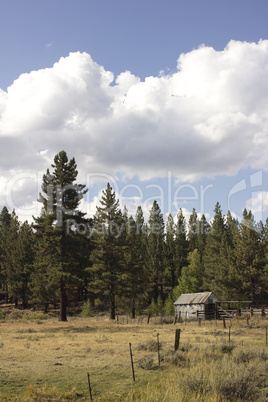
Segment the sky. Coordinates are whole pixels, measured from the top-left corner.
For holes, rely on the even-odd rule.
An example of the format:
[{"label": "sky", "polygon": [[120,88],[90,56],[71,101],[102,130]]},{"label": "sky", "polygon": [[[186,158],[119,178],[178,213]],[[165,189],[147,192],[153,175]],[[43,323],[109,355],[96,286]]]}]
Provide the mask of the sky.
[{"label": "sky", "polygon": [[268,215],[268,4],[267,0],[237,0],[233,1],[197,0],[134,0],[48,0],[44,2],[33,0],[0,0],[0,210],[5,205],[11,212],[14,208],[22,222],[40,214],[41,205],[37,202],[43,175],[53,162],[54,156],[62,150],[76,160],[79,172],[78,181],[90,188],[80,207],[91,216],[95,213],[102,190],[110,182],[122,205],[126,205],[130,214],[135,215],[137,206],[141,205],[147,218],[154,199],[158,202],[163,214],[171,213],[174,218],[181,207],[187,219],[194,208],[198,214],[205,214],[208,220],[213,219],[215,203],[219,201],[224,215],[229,211],[240,220],[244,208],[250,209],[257,220],[265,221]]}]

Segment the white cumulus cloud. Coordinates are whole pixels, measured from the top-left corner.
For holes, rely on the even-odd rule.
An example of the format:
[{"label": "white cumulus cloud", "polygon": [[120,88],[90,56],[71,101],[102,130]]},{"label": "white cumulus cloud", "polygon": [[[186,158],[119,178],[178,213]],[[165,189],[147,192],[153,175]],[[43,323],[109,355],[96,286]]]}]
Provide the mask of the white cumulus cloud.
[{"label": "white cumulus cloud", "polygon": [[[81,178],[86,179],[87,175],[95,172],[113,175],[118,171],[129,177],[136,175],[143,179],[165,176],[167,171],[182,180],[195,180],[203,176],[222,174],[234,174],[242,167],[267,168],[266,151],[268,144],[268,40],[262,40],[257,43],[231,41],[223,51],[217,51],[210,47],[203,46],[179,57],[176,71],[170,74],[147,78],[143,81],[126,70],[116,77],[92,59],[89,54],[77,52],[61,59],[52,67],[21,75],[6,91],[0,90],[0,170],[2,194],[0,200],[0,205],[5,204],[6,187],[12,175],[25,171],[30,171],[39,176],[51,163],[55,154],[64,148],[70,157],[74,156],[77,161]],[[23,189],[19,188],[15,191],[21,201]],[[36,197],[32,199],[24,199],[28,206]]]}]

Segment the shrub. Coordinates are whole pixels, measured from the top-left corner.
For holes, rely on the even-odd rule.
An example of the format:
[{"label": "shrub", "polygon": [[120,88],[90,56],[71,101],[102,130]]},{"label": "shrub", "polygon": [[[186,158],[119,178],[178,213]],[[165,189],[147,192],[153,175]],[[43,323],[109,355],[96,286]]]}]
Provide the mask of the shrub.
[{"label": "shrub", "polygon": [[211,375],[211,382],[215,391],[219,397],[223,398],[229,401],[245,400],[248,401],[254,400],[258,394],[259,390],[259,383],[258,374],[255,369],[254,366],[250,367],[243,365],[237,365],[232,362],[226,362],[221,365],[222,373],[219,368]]},{"label": "shrub", "polygon": [[137,366],[145,370],[151,370],[156,368],[157,367],[154,363],[153,359],[151,357],[145,356],[137,361]]},{"label": "shrub", "polygon": [[0,320],[5,320],[5,316],[6,314],[2,311],[0,309]]},{"label": "shrub", "polygon": [[32,385],[28,386],[28,393],[31,400],[40,401],[73,401],[79,399],[80,395],[77,393],[75,389],[70,390],[72,391],[63,392],[56,389],[55,387],[53,388],[45,386],[41,388],[39,388],[36,386]]},{"label": "shrub", "polygon": [[234,361],[237,363],[249,363],[249,362],[254,360],[263,361],[267,361],[268,359],[268,354],[266,351],[262,350],[238,350],[234,357]]},{"label": "shrub", "polygon": [[203,398],[200,400],[210,400],[209,398],[214,397],[214,400],[235,402],[240,400],[247,401],[257,400],[260,393],[261,386],[265,387],[266,380],[264,380],[264,363],[257,366],[254,364],[237,364],[227,356],[217,362],[215,362],[208,366],[207,364],[197,367],[198,366],[192,367],[179,380],[179,387],[182,391],[184,395],[194,395],[196,399]]},{"label": "shrub", "polygon": [[223,353],[227,353],[228,354],[232,353],[232,352],[235,347],[232,343],[226,344],[228,343],[223,343],[225,344],[220,345],[220,347],[219,347],[221,352]]},{"label": "shrub", "polygon": [[90,300],[86,300],[88,301],[84,302],[81,313],[79,314],[83,317],[92,317],[94,313],[92,306],[90,302]]},{"label": "shrub", "polygon": [[164,362],[177,366],[185,366],[189,363],[189,359],[184,354],[177,352],[172,352],[174,351],[170,352],[164,356]]},{"label": "shrub", "polygon": [[[149,340],[144,343],[141,343],[137,345],[137,349],[139,350],[152,351],[150,352],[158,351],[158,345],[157,341],[153,340]],[[160,341],[159,344],[159,349],[161,349],[162,345]]]},{"label": "shrub", "polygon": [[205,370],[200,370],[194,369],[196,370],[191,370],[187,376],[183,379],[183,383],[181,383],[181,386],[183,390],[183,393],[190,394],[198,396],[202,396],[202,397],[208,394],[212,390],[208,377],[204,371]]},{"label": "shrub", "polygon": [[161,297],[159,296],[156,303],[153,298],[150,306],[149,311],[151,314],[151,315],[155,315],[157,316],[163,314],[164,310],[163,302]]},{"label": "shrub", "polygon": [[48,319],[48,315],[43,313],[36,313],[32,315],[26,315],[28,316],[23,315],[22,318],[28,320],[44,320]]}]

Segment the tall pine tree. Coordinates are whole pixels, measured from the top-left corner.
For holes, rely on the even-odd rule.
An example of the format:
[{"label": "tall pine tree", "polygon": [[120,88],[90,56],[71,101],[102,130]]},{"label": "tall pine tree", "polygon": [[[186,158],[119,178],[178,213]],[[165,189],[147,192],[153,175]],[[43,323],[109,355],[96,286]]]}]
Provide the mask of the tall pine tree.
[{"label": "tall pine tree", "polygon": [[35,224],[37,244],[37,257],[35,265],[38,286],[36,295],[41,285],[45,288],[45,295],[51,290],[59,295],[60,301],[60,321],[67,321],[67,306],[68,300],[67,289],[75,285],[78,285],[81,278],[81,274],[79,261],[81,256],[77,251],[77,245],[81,234],[79,229],[82,224],[86,226],[84,215],[78,208],[81,200],[86,192],[85,185],[75,183],[78,175],[77,166],[74,158],[69,160],[65,151],[62,151],[54,157],[54,164],[52,164],[53,171],[47,170],[43,177],[42,192],[38,201],[42,203],[43,206],[40,217],[35,218]]},{"label": "tall pine tree", "polygon": [[180,208],[177,214],[177,222],[175,228],[175,264],[176,268],[175,273],[175,281],[174,285],[176,284],[177,286],[177,282],[180,277],[182,268],[187,265],[187,258],[189,250],[189,242],[187,238],[186,220],[183,214],[182,208],[181,210]]},{"label": "tall pine tree", "polygon": [[222,279],[224,279],[222,262],[221,258],[223,237],[226,229],[224,217],[219,203],[217,202],[214,210],[215,214],[211,226],[211,230],[210,230],[206,240],[206,245],[204,259],[205,276],[204,277],[204,286],[205,290],[209,290],[213,292],[220,298],[222,297]]},{"label": "tall pine tree", "polygon": [[243,298],[251,300],[254,304],[261,301],[265,293],[267,294],[267,286],[268,284],[267,279],[268,275],[266,262],[264,245],[261,239],[261,233],[257,230],[257,226],[251,211],[243,210],[243,218],[241,222],[239,234],[235,240],[235,248],[234,252],[235,260],[236,275],[239,287],[239,293]]},{"label": "tall pine tree", "polygon": [[150,211],[148,230],[147,247],[147,267],[150,279],[150,283],[152,288],[152,293],[151,295],[156,303],[159,296],[163,299],[163,277],[164,269],[165,247],[164,243],[165,239],[165,229],[163,217],[159,205],[155,200]]},{"label": "tall pine tree", "polygon": [[91,272],[92,278],[90,285],[95,291],[97,296],[104,300],[109,301],[110,319],[115,319],[116,309],[116,297],[120,295],[122,291],[122,278],[124,271],[124,259],[123,248],[125,236],[124,237],[125,230],[123,217],[119,206],[119,202],[116,198],[116,194],[108,182],[107,187],[103,192],[100,201],[101,206],[97,207],[97,212],[94,219],[94,236],[93,234],[94,247],[91,256],[92,267],[88,270]]}]

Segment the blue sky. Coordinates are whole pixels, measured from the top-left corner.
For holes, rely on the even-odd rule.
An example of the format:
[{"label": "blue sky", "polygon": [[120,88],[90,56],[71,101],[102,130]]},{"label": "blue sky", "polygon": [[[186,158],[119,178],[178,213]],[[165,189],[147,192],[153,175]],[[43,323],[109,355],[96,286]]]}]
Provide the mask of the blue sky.
[{"label": "blue sky", "polygon": [[89,185],[90,191],[82,207],[91,215],[98,202],[98,194],[109,179],[123,202],[132,214],[139,203],[147,213],[153,199],[158,199],[163,213],[171,212],[175,216],[178,208],[182,207],[187,217],[194,206],[199,213],[206,213],[208,219],[212,218],[215,204],[219,200],[225,215],[230,208],[233,214],[240,218],[244,207],[252,209],[256,219],[265,220],[268,215],[268,183],[266,150],[268,141],[268,4],[267,0],[205,1],[136,1],[118,0],[78,1],[60,0],[47,2],[2,0],[0,6],[0,208],[6,204],[10,210],[15,208],[22,220],[38,214],[39,210],[36,203],[43,173],[50,165],[55,154],[64,149],[77,160],[81,180]]}]

